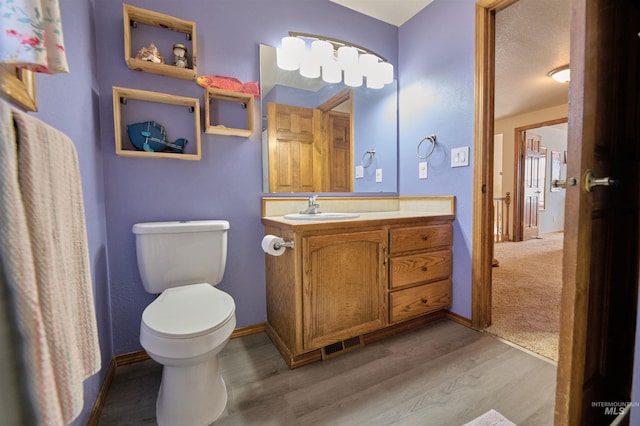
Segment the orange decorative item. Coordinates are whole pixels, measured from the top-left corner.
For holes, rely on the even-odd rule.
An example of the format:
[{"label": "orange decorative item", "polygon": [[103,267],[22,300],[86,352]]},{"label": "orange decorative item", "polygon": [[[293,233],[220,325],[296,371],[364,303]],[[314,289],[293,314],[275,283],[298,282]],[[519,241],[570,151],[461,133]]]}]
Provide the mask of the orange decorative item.
[{"label": "orange decorative item", "polygon": [[251,82],[243,83],[236,78],[223,76],[200,76],[195,80],[199,85],[205,88],[209,87],[219,89],[250,94],[256,98],[260,97],[258,82]]}]

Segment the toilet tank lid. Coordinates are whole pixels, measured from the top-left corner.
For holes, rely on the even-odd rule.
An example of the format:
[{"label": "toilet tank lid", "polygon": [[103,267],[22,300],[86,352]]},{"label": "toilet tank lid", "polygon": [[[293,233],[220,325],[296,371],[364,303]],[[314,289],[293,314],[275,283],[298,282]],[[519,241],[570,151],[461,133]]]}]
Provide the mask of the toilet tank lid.
[{"label": "toilet tank lid", "polygon": [[230,226],[228,221],[224,220],[195,220],[193,221],[181,221],[157,222],[137,223],[133,225],[132,230],[134,234],[165,233],[203,232],[204,231],[216,231],[227,230]]}]

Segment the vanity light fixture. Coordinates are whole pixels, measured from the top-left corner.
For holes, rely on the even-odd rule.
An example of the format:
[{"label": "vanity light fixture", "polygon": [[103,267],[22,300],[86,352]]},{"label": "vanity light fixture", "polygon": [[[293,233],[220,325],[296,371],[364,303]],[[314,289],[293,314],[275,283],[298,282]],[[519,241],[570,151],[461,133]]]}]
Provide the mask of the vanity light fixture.
[{"label": "vanity light fixture", "polygon": [[311,34],[290,32],[288,37],[283,37],[281,47],[277,48],[277,66],[284,70],[294,71],[298,70],[301,75],[308,78],[316,78],[321,77],[326,83],[338,83],[344,80],[345,84],[352,87],[358,87],[363,85],[366,77],[366,87],[380,89],[386,84],[393,82],[393,65],[379,55],[362,47],[344,41]]},{"label": "vanity light fixture", "polygon": [[570,81],[570,71],[569,64],[567,64],[554,69],[548,72],[548,76],[552,78],[558,82],[565,83]]}]

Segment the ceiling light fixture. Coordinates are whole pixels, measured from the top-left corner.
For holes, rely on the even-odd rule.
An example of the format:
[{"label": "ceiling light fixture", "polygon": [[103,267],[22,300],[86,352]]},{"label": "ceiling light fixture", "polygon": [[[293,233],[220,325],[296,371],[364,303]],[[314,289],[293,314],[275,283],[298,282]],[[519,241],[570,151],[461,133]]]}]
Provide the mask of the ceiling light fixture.
[{"label": "ceiling light fixture", "polygon": [[371,88],[380,88],[393,81],[393,65],[377,54],[362,47],[344,41],[311,34],[290,32],[288,37],[283,37],[281,47],[277,48],[277,63],[278,67],[285,70],[294,71],[298,70],[301,75],[308,78],[316,78],[321,77],[326,83],[337,83],[343,81],[344,74],[344,84],[354,87],[362,86],[366,77],[366,87]]},{"label": "ceiling light fixture", "polygon": [[548,72],[548,76],[552,78],[558,82],[565,83],[570,81],[570,71],[569,64],[567,64],[554,69]]}]

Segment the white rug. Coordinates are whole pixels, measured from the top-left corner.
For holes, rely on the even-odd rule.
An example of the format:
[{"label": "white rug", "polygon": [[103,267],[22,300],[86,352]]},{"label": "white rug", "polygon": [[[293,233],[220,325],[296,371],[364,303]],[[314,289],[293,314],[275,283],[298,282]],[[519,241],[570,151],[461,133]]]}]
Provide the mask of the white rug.
[{"label": "white rug", "polygon": [[477,418],[468,423],[462,426],[516,426],[516,424],[510,421],[495,410],[491,409],[491,410]]}]

